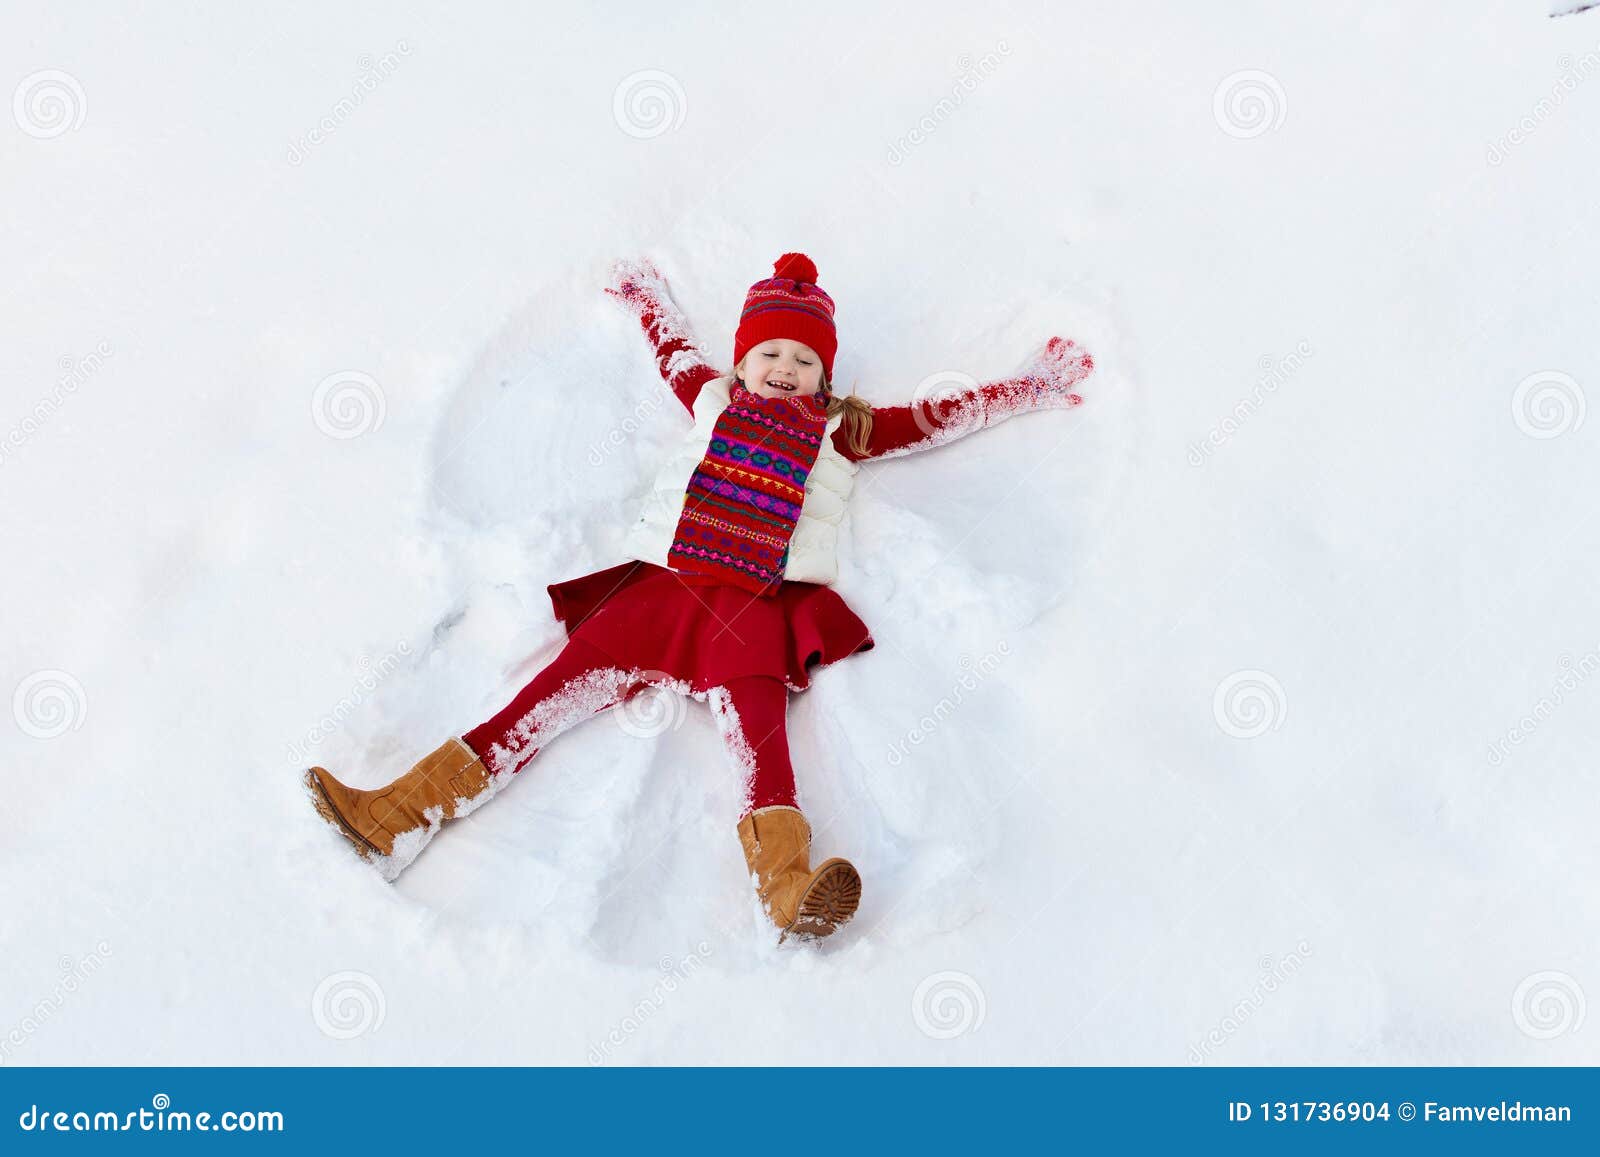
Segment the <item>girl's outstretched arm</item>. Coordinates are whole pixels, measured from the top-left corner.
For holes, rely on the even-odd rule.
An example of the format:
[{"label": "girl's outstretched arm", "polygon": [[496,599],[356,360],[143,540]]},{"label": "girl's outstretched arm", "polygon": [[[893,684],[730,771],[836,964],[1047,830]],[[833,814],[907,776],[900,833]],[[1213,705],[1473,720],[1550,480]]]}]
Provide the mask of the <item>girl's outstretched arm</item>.
[{"label": "girl's outstretched arm", "polygon": [[652,345],[661,375],[683,405],[692,413],[694,402],[703,384],[719,375],[696,345],[686,318],[673,301],[663,278],[651,262],[641,259],[618,261],[612,269],[612,284],[604,291],[636,315]]},{"label": "girl's outstretched arm", "polygon": [[834,446],[850,460],[892,458],[942,445],[1023,412],[1080,405],[1083,399],[1073,389],[1091,373],[1095,363],[1088,352],[1069,339],[1052,337],[1043,352],[1019,376],[970,386],[957,377],[931,377],[910,404],[873,408],[872,428],[865,453],[857,453],[847,445],[842,424],[834,434]]}]

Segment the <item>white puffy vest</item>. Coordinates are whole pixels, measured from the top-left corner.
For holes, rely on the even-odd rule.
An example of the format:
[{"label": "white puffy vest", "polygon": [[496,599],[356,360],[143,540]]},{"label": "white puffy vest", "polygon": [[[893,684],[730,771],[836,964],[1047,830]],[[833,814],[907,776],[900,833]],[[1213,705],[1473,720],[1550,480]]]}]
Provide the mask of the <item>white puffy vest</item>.
[{"label": "white puffy vest", "polygon": [[[693,407],[694,425],[657,474],[639,517],[624,542],[628,557],[669,568],[668,554],[685,500],[690,479],[704,457],[718,416],[730,403],[733,377],[720,377],[702,385]],[[858,466],[835,449],[831,438],[844,416],[839,413],[828,420],[816,463],[807,478],[801,512],[792,537],[783,579],[831,585],[837,578],[837,534]]]}]

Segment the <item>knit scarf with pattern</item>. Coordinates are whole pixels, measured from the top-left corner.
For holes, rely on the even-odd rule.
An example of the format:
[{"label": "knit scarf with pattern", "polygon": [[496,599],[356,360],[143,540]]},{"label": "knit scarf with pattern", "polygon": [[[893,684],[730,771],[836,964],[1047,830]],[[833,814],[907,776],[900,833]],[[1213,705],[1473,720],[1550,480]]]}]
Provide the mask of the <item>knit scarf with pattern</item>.
[{"label": "knit scarf with pattern", "polygon": [[705,455],[691,476],[668,558],[669,567],[680,573],[712,577],[759,594],[781,582],[805,494],[805,484],[819,453],[828,419],[826,397],[820,394],[797,397],[761,397],[736,382],[730,390],[731,403],[717,416]]}]

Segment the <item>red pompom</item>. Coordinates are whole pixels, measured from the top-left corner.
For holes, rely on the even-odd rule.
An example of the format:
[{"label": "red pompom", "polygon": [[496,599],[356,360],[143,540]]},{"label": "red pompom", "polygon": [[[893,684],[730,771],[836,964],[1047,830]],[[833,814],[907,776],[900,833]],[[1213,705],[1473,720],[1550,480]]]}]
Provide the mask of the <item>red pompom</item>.
[{"label": "red pompom", "polygon": [[785,253],[774,263],[774,277],[792,279],[805,283],[815,284],[817,279],[817,270],[811,259],[802,253]]}]

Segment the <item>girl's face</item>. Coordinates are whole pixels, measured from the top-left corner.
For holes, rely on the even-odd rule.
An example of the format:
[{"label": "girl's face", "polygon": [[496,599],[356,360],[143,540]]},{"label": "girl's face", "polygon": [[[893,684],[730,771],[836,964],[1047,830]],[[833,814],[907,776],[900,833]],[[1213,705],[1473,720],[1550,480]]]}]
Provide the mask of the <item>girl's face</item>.
[{"label": "girl's face", "polygon": [[742,379],[747,389],[761,397],[797,397],[815,394],[821,387],[823,370],[820,358],[808,345],[788,339],[772,339],[751,347],[743,360]]}]

